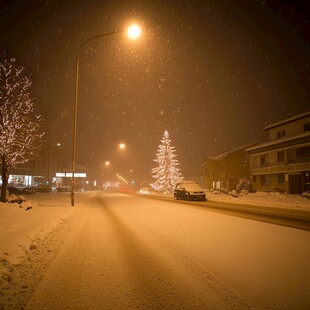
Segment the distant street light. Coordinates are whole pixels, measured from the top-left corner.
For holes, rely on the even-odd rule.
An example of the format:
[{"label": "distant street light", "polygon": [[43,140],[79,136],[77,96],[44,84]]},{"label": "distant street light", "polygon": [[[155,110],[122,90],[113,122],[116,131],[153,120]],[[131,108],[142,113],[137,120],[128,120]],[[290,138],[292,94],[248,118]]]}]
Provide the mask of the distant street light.
[{"label": "distant street light", "polygon": [[124,143],[120,143],[119,146],[120,149],[123,150],[127,147],[126,146]]},{"label": "distant street light", "polygon": [[[108,32],[92,37],[87,40],[83,42],[79,49],[77,54],[76,69],[75,93],[74,116],[73,140],[72,161],[72,171],[71,194],[71,205],[74,206],[74,195],[75,177],[76,153],[76,137],[77,119],[78,97],[78,89],[79,75],[79,71],[80,53],[84,46],[88,44],[90,42],[99,38],[119,33],[118,29],[113,31],[109,32]],[[139,37],[141,33],[139,26],[135,25],[131,25],[128,29],[127,34],[129,38],[134,40],[135,39]]]}]

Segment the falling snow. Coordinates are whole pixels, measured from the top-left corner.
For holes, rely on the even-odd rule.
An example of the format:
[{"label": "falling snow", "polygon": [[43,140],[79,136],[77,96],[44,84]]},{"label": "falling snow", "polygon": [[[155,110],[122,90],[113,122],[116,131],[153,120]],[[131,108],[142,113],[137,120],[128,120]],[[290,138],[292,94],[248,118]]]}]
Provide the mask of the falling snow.
[{"label": "falling snow", "polygon": [[139,1],[135,3],[122,1],[91,3],[87,1],[42,1],[37,5],[18,0],[3,2],[0,6],[1,19],[0,40],[2,46],[9,46],[32,72],[36,91],[36,101],[43,108],[47,121],[49,142],[61,141],[67,154],[71,154],[76,57],[76,53],[83,42],[93,36],[115,29],[120,29],[133,17],[143,25],[142,38],[133,45],[121,36],[113,36],[92,41],[81,53],[79,101],[77,135],[77,162],[89,168],[89,173],[97,174],[99,160],[93,160],[92,154],[107,156],[116,140],[125,140],[130,147],[127,157],[127,170],[134,169],[137,178],[148,179],[157,138],[166,128],[173,136],[178,155],[187,177],[199,178],[202,173],[195,173],[206,158],[265,138],[263,129],[265,125],[308,110],[309,86],[308,72],[309,36],[306,27],[309,23],[305,1],[287,1],[283,3],[271,1],[257,1],[219,2],[198,0],[193,2],[182,0],[177,3],[166,1]]}]

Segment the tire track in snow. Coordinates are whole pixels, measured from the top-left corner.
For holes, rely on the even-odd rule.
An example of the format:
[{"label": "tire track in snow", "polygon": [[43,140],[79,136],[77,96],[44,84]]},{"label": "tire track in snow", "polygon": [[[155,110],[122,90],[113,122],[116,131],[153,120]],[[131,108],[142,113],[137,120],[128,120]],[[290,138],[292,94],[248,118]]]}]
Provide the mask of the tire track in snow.
[{"label": "tire track in snow", "polygon": [[216,291],[218,296],[221,296],[221,299],[227,302],[232,309],[236,306],[236,309],[245,308],[251,308],[248,303],[246,297],[240,295],[227,281],[210,270],[198,262],[188,253],[181,249],[167,236],[162,233],[157,229],[135,218],[123,208],[122,212],[126,214],[135,225],[139,225],[154,238],[157,239],[156,245],[153,249],[153,251],[160,251],[163,253],[169,253],[170,257],[172,255],[174,260],[179,260],[184,268],[190,272],[190,276],[194,276],[200,278],[206,288]]},{"label": "tire track in snow", "polygon": [[98,206],[92,206],[90,203],[89,206],[76,206],[76,210],[71,231],[57,257],[53,262],[47,271],[45,277],[36,291],[32,299],[28,304],[26,309],[43,309],[47,310],[52,309],[115,309],[125,309],[123,302],[119,299],[119,295],[113,297],[113,291],[116,291],[119,282],[115,284],[113,276],[117,276],[110,267],[111,262],[104,251],[110,251],[109,247],[105,246],[110,235],[106,228],[107,225],[102,217],[98,216]]},{"label": "tire track in snow", "polygon": [[[235,291],[209,271],[208,272],[186,254],[176,247],[163,235],[143,223],[139,222],[127,214],[126,224],[119,218],[119,213],[125,214],[127,208],[121,208],[115,202],[112,207],[113,200],[109,200],[108,196],[103,199],[99,197],[97,198],[102,204],[105,215],[109,217],[118,236],[122,245],[124,254],[127,258],[129,267],[136,282],[137,289],[143,293],[145,297],[155,309],[203,309],[251,309],[245,299],[240,297]],[[135,228],[139,227],[139,237],[128,224],[128,217]],[[148,239],[153,241],[151,245],[148,241]],[[141,239],[142,233],[145,238]]]}]

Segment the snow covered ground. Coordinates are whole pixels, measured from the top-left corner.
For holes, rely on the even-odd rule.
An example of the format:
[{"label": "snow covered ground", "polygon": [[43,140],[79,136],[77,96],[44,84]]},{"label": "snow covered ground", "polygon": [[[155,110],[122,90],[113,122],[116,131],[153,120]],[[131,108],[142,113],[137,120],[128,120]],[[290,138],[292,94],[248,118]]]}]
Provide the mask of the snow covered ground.
[{"label": "snow covered ground", "polygon": [[[0,203],[0,310],[1,308],[1,292],[12,288],[11,283],[15,283],[10,297],[15,299],[20,290],[16,287],[19,283],[26,293],[31,296],[31,287],[35,287],[41,280],[38,269],[47,268],[44,263],[48,264],[57,253],[55,246],[61,249],[63,242],[62,235],[70,233],[69,222],[78,217],[79,207],[70,207],[70,195],[66,193],[55,193],[45,194],[26,195],[26,201],[21,204],[15,203]],[[277,227],[260,223],[245,225],[246,220],[232,219],[226,216],[215,215],[207,218],[215,218],[208,224],[222,227],[224,232],[232,226],[237,237],[239,230],[250,226],[254,237],[259,229],[262,240],[260,245],[263,249],[271,234],[276,233],[275,239],[279,237],[279,253],[268,252],[271,262],[274,258],[282,260],[281,251],[286,255],[288,264],[290,267],[290,258],[293,262],[294,253],[300,253],[304,256],[310,251],[305,242],[309,237],[309,232],[304,232],[292,229]],[[310,200],[297,196],[278,194],[256,193],[237,198],[222,194],[207,193],[208,200],[247,204],[252,204],[280,208],[292,208],[310,211]],[[148,223],[154,220],[154,216],[145,207],[145,202],[141,202],[137,213],[141,217],[140,221],[144,220],[143,211],[148,218]],[[232,263],[226,254],[227,246],[222,247],[218,244],[215,251],[224,251],[226,255],[219,255],[223,261],[222,267],[231,268]],[[35,278],[34,283],[23,283],[23,275],[27,268],[27,273],[32,272]],[[285,237],[289,237],[290,245],[296,251],[288,253],[281,245]],[[241,246],[240,235],[236,240],[232,238],[232,242],[241,252],[247,250]],[[236,260],[234,267],[237,271],[247,267],[251,271],[251,265],[241,264]],[[189,215],[194,218],[197,223],[201,221],[198,217],[202,216],[186,209]],[[211,244],[217,243],[215,239],[220,237],[215,234],[214,241],[210,235],[206,240]],[[201,252],[200,246],[197,242],[197,260]],[[85,193],[85,197],[94,197],[97,193]],[[172,207],[181,214],[185,210]],[[157,210],[167,210],[159,204]],[[193,246],[193,239],[190,239],[188,245]],[[302,269],[304,260],[298,265]],[[218,257],[214,257],[214,262],[218,262]],[[180,240],[184,245],[184,236]],[[251,254],[243,252],[245,257]],[[279,268],[279,277],[283,275]],[[182,223],[177,227],[185,227]],[[25,268],[18,268],[21,264]],[[268,226],[269,230],[264,230]],[[245,235],[249,234],[245,230]],[[302,246],[298,247],[299,242]],[[299,235],[303,236],[302,240]]]},{"label": "snow covered ground", "polygon": [[[26,200],[20,204],[16,203],[0,203],[0,259],[3,265],[7,261],[12,264],[19,264],[24,258],[26,253],[28,252],[33,241],[37,237],[42,237],[46,235],[56,227],[60,223],[68,217],[75,210],[70,207],[70,199],[68,195],[60,194],[36,194],[34,195],[24,196]],[[1,270],[1,263],[0,265],[0,272]]]},{"label": "snow covered ground", "polygon": [[235,198],[232,196],[225,194],[212,193],[208,190],[207,195],[208,200],[213,201],[223,201],[231,203],[236,203],[252,205],[268,207],[279,208],[298,209],[303,210],[310,211],[310,199],[306,199],[299,195],[293,195],[285,194],[274,192],[258,192],[245,195]]},{"label": "snow covered ground", "polygon": [[[45,235],[74,212],[74,208],[70,208],[70,198],[68,193],[52,193],[48,194],[38,194],[25,196],[26,200],[20,205],[16,203],[0,203],[0,259],[12,263],[18,263],[23,259],[35,237]],[[288,195],[277,193],[269,193],[259,192],[235,198],[226,194],[216,194],[211,192],[207,192],[207,198],[211,201],[221,201],[233,203],[238,203],[268,207],[297,209],[310,211],[310,199],[303,198],[299,195]],[[29,207],[33,207],[29,210],[25,210]],[[171,197],[171,195],[166,196]]]}]

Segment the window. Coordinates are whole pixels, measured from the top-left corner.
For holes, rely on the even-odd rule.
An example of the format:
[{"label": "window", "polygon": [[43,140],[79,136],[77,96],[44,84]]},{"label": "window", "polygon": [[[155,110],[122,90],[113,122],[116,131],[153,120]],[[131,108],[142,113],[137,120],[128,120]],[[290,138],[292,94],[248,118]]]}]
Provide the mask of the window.
[{"label": "window", "polygon": [[285,174],[283,173],[279,173],[278,176],[278,184],[282,184],[285,183]]},{"label": "window", "polygon": [[261,175],[260,178],[260,184],[263,185],[269,185],[269,176],[267,175]]},{"label": "window", "polygon": [[280,162],[284,162],[284,151],[279,151],[281,152],[277,152],[277,162],[279,163]]},{"label": "window", "polygon": [[310,122],[303,124],[303,131],[305,132],[310,131]]},{"label": "window", "polygon": [[310,171],[306,171],[304,174],[304,187],[305,191],[310,191]]},{"label": "window", "polygon": [[310,147],[304,147],[300,148],[297,148],[295,151],[295,157],[298,158],[309,158],[310,156]]},{"label": "window", "polygon": [[286,136],[286,131],[284,130],[277,132],[277,137],[278,139]]},{"label": "window", "polygon": [[260,167],[267,167],[268,165],[268,155],[264,155],[260,156]]}]

